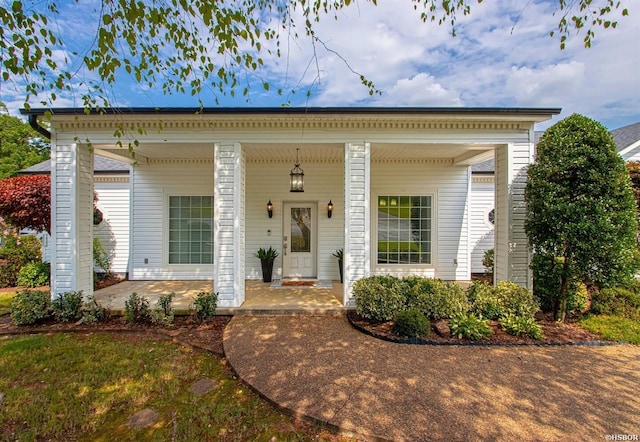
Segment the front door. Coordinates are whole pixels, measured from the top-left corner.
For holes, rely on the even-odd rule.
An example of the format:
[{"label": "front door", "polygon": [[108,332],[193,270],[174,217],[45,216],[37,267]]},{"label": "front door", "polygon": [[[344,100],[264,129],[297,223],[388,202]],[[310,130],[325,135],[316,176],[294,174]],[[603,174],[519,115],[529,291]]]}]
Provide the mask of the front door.
[{"label": "front door", "polygon": [[316,264],[317,213],[317,203],[285,203],[283,208],[284,212],[283,245],[283,278],[313,278],[317,277]]}]

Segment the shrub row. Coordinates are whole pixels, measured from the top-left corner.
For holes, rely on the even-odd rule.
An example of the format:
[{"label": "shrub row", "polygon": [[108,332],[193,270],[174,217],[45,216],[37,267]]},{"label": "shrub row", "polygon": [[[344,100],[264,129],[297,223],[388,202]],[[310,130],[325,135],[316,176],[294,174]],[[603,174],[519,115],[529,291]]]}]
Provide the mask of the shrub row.
[{"label": "shrub row", "polygon": [[[52,300],[49,291],[27,290],[20,291],[14,296],[11,306],[11,317],[13,322],[18,325],[31,325],[36,324],[52,317],[59,322],[70,322],[93,323],[105,320],[110,316],[108,310],[99,305],[92,295],[84,299],[82,291],[62,293]],[[133,292],[125,302],[125,319],[131,323],[143,323],[149,321],[166,326],[172,325],[174,318],[172,303],[175,293],[160,296],[154,309],[150,309],[148,299]],[[195,320],[202,321],[215,315],[218,293],[202,292],[197,295],[191,308]]]},{"label": "shrub row", "polygon": [[494,286],[484,282],[474,282],[466,292],[457,284],[436,279],[411,276],[402,279],[387,275],[383,276],[377,275],[355,281],[353,288],[357,312],[362,316],[373,320],[386,321],[393,319],[398,312],[415,309],[430,319],[450,318],[469,311],[486,319],[496,319],[509,315],[529,318],[533,317],[539,306],[531,291],[514,283],[503,281]]}]

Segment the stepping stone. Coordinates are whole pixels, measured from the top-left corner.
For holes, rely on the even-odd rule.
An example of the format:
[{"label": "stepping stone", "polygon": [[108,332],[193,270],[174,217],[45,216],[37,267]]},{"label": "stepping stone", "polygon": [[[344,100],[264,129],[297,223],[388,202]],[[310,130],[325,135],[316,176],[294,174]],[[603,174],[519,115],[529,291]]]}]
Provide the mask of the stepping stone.
[{"label": "stepping stone", "polygon": [[128,424],[132,429],[136,430],[140,430],[148,427],[156,423],[160,419],[160,414],[156,411],[152,409],[143,409],[143,410],[133,415],[129,420]]},{"label": "stepping stone", "polygon": [[190,387],[189,390],[192,393],[198,396],[202,396],[208,393],[216,388],[220,383],[209,379],[201,379]]}]

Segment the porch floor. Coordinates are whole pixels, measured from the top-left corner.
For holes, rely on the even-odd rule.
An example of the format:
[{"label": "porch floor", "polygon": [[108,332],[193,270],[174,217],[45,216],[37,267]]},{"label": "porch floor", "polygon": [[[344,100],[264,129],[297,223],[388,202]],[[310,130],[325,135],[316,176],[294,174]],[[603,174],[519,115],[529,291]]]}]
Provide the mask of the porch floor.
[{"label": "porch floor", "polygon": [[[253,280],[245,280],[245,301],[240,307],[234,308],[221,307],[216,310],[220,314],[266,314],[327,313],[341,312],[344,308],[342,303],[343,285],[338,281],[332,281],[333,288],[297,287],[284,287],[272,288],[270,283]],[[155,305],[160,295],[174,293],[173,307],[177,314],[187,314],[194,299],[199,292],[213,292],[213,280],[183,281],[135,281],[123,281],[123,282],[94,292],[95,300],[112,311],[119,312],[124,311],[125,302],[133,292],[148,299],[152,309]]]}]

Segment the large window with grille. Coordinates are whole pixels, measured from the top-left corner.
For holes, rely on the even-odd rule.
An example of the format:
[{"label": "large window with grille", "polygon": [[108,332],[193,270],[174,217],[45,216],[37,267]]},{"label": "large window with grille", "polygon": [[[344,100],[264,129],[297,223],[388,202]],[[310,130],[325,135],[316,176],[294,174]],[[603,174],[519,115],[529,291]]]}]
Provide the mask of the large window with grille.
[{"label": "large window with grille", "polygon": [[213,264],[213,196],[169,196],[169,264]]},{"label": "large window with grille", "polygon": [[377,220],[378,224],[377,239],[377,264],[432,264],[432,196],[415,196],[389,195],[387,196],[379,196],[377,200]]}]

